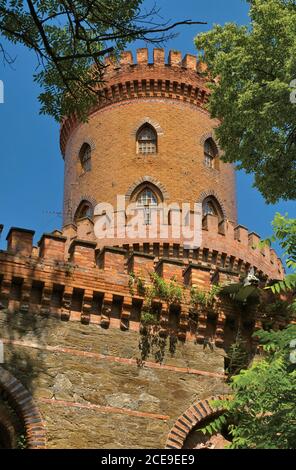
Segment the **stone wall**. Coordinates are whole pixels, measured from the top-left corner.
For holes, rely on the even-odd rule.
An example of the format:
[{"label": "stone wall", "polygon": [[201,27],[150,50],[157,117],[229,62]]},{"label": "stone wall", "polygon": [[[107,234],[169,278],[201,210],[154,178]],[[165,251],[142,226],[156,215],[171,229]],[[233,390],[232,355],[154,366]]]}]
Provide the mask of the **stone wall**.
[{"label": "stone wall", "polygon": [[163,365],[156,363],[151,356],[142,368],[137,365],[139,333],[132,331],[123,331],[112,329],[104,329],[97,325],[83,325],[72,322],[64,322],[51,318],[45,318],[27,313],[8,313],[3,310],[0,314],[0,329],[5,348],[5,367],[21,381],[32,395],[42,415],[47,433],[47,447],[52,448],[148,448],[164,448],[169,432],[176,420],[190,405],[198,400],[222,393],[227,390],[224,381],[224,358],[222,349],[203,350],[202,346],[192,343],[179,343],[174,357],[167,351]]}]

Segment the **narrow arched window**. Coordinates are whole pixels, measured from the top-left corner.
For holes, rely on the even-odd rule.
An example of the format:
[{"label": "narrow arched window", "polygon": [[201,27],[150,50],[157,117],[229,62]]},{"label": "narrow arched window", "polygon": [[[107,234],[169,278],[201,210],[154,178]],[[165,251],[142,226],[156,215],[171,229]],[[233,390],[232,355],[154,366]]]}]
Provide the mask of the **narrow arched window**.
[{"label": "narrow arched window", "polygon": [[88,143],[84,143],[81,148],[79,153],[79,157],[82,169],[86,172],[91,170],[91,148],[89,144]]},{"label": "narrow arched window", "polygon": [[207,201],[206,201],[203,206],[203,215],[216,215],[216,210],[214,205],[211,200]]},{"label": "narrow arched window", "polygon": [[217,155],[217,148],[215,143],[212,138],[209,138],[205,141],[204,146],[204,159],[205,165],[209,168],[214,168],[214,165],[215,159]]},{"label": "narrow arched window", "polygon": [[224,217],[223,212],[220,205],[216,199],[216,198],[210,196],[206,198],[203,202],[202,206],[203,210],[203,216],[209,215],[213,215],[218,217],[219,222],[223,220]]},{"label": "narrow arched window", "polygon": [[146,124],[142,126],[138,132],[137,137],[137,153],[142,154],[155,154],[157,151],[157,134],[155,130],[151,125],[147,124]]},{"label": "narrow arched window", "polygon": [[79,206],[77,210],[76,211],[74,219],[76,221],[83,218],[87,218],[87,217],[91,219],[93,216],[93,209],[92,205],[88,202],[87,201],[83,201]]},{"label": "narrow arched window", "polygon": [[140,192],[137,198],[137,205],[138,207],[143,209],[144,213],[144,223],[147,225],[151,225],[152,219],[152,211],[156,208],[158,204],[158,200],[156,196],[153,191],[149,188],[146,188]]}]

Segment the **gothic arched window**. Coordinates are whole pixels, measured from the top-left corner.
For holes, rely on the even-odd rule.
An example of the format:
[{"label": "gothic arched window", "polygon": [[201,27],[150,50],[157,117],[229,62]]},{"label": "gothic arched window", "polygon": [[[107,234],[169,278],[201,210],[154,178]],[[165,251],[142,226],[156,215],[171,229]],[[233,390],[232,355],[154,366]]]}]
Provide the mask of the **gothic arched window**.
[{"label": "gothic arched window", "polygon": [[87,217],[91,219],[93,216],[93,208],[91,204],[87,201],[82,201],[76,211],[74,219],[76,221],[83,218],[87,218]]},{"label": "gothic arched window", "polygon": [[214,168],[214,163],[218,152],[217,153],[217,148],[215,143],[213,139],[211,138],[209,138],[205,141],[204,146],[204,161],[206,166],[210,168]]},{"label": "gothic arched window", "polygon": [[224,217],[223,212],[219,203],[213,196],[211,196],[206,198],[203,202],[202,206],[203,212],[203,216],[209,215],[213,215],[218,217],[219,222],[223,220]]},{"label": "gothic arched window", "polygon": [[137,153],[140,154],[153,154],[157,153],[157,134],[154,128],[149,124],[144,124],[139,130],[137,134]]},{"label": "gothic arched window", "polygon": [[137,199],[137,205],[139,208],[143,208],[144,212],[144,223],[147,225],[151,225],[152,219],[152,212],[153,208],[155,209],[158,205],[158,201],[157,197],[153,191],[149,188],[145,188],[138,194]]},{"label": "gothic arched window", "polygon": [[79,158],[81,165],[82,169],[86,172],[91,170],[91,148],[89,144],[88,143],[84,143],[81,148],[79,154]]}]

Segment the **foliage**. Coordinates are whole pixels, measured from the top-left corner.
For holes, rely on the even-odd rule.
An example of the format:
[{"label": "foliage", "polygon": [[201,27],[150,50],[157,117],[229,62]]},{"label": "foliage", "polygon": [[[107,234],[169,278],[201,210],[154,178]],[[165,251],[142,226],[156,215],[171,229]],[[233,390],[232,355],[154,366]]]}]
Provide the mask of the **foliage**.
[{"label": "foliage", "polygon": [[142,310],[141,315],[141,323],[144,325],[158,325],[159,323],[157,317],[157,312],[153,312],[145,310]]},{"label": "foliage", "polygon": [[291,83],[296,77],[296,7],[295,0],[250,0],[250,17],[251,21],[249,26],[241,26],[231,23],[222,26],[216,25],[208,32],[196,36],[195,43],[201,58],[207,64],[209,76],[218,78],[210,83],[212,93],[209,103],[209,107],[212,117],[220,119],[221,123],[215,131],[220,145],[225,152],[224,159],[228,162],[235,162],[248,173],[255,173],[255,184],[269,203],[274,203],[280,199],[296,199],[296,105],[289,101],[292,90]]},{"label": "foliage", "polygon": [[233,376],[237,374],[242,370],[247,368],[249,364],[250,360],[250,354],[247,349],[246,342],[243,338],[241,334],[240,330],[238,330],[235,342],[230,346],[227,356],[227,361],[226,372],[228,375],[228,380]]},{"label": "foliage", "polygon": [[[137,39],[158,44],[174,36],[171,32],[179,24],[200,24],[189,20],[172,23],[163,21],[156,6],[146,13],[141,12],[142,0],[43,0],[39,1],[31,0],[24,1],[0,0],[0,36],[7,41],[14,44],[20,43],[37,55],[37,71],[33,77],[43,90],[39,97],[41,112],[49,114],[59,121],[64,116],[76,113],[80,118],[86,119],[88,109],[95,104],[102,93],[103,75],[105,68],[103,60],[105,55],[112,53],[115,57],[131,42]],[[0,43],[0,48],[4,61],[11,64],[15,61],[4,48],[3,43]]]},{"label": "foliage", "polygon": [[290,345],[291,341],[296,340],[296,325],[290,325],[285,329],[279,332],[271,331],[270,333],[262,330],[255,333],[263,347],[263,350],[272,356],[278,354],[284,354],[286,359],[289,360],[291,350]]},{"label": "foliage", "polygon": [[273,332],[260,331],[255,333],[260,339],[263,349],[263,356],[256,360],[248,370],[244,370],[232,378],[231,385],[233,393],[233,399],[229,400],[214,401],[214,405],[225,410],[223,421],[211,423],[203,432],[214,434],[221,429],[222,424],[228,423],[232,439],[231,448],[240,449],[244,448],[287,449],[296,449],[296,417],[295,400],[296,378],[296,364],[291,362],[291,343],[296,340],[296,325],[291,325],[283,331]]},{"label": "foliage", "polygon": [[290,322],[294,315],[293,309],[290,301],[286,300],[282,300],[276,295],[272,295],[271,299],[267,301],[264,300],[260,302],[257,310],[261,317],[264,329],[270,330],[274,327],[274,323],[278,321]]},{"label": "foliage", "polygon": [[[273,242],[278,241],[284,253],[283,255],[286,260],[287,266],[294,271],[290,274],[286,275],[283,281],[276,282],[268,288],[275,294],[288,293],[294,294],[293,293],[296,289],[296,219],[288,218],[287,214],[284,216],[278,213],[277,213],[272,223],[274,232],[273,236],[263,242],[263,245],[268,243],[269,247]],[[296,313],[296,298],[290,304],[289,311],[294,317]]]},{"label": "foliage", "polygon": [[269,238],[269,245],[273,242],[278,241],[283,249],[285,258],[286,258],[287,266],[291,268],[296,271],[296,219],[288,218],[287,214],[284,216],[279,213],[276,213],[272,225],[273,225],[274,235]]},{"label": "foliage", "polygon": [[273,293],[279,293],[288,291],[296,288],[296,273],[295,273],[285,276],[284,280],[278,282],[274,284],[270,287]]},{"label": "foliage", "polygon": [[67,277],[68,277],[72,276],[75,270],[75,266],[72,264],[67,262],[67,263],[64,264],[64,270]]},{"label": "foliage", "polygon": [[20,434],[17,439],[17,448],[20,449],[26,449],[27,447],[27,440],[25,434]]},{"label": "foliage", "polygon": [[[227,425],[227,419],[225,415],[223,414],[210,423],[206,426],[201,429],[196,430],[203,433],[203,434],[207,434],[212,435],[216,433],[221,431],[222,428],[226,425]],[[217,405],[219,404],[215,402],[216,406]]]},{"label": "foliage", "polygon": [[150,311],[153,300],[163,301],[169,306],[173,304],[178,304],[182,301],[183,297],[183,289],[177,282],[175,278],[173,278],[169,281],[164,280],[163,278],[156,273],[151,273],[149,274],[151,282],[145,282],[144,279],[138,276],[131,272],[129,282],[130,292],[134,295],[136,286],[137,294],[145,298],[145,305],[147,310]]},{"label": "foliage", "polygon": [[190,313],[194,316],[197,314],[200,308],[203,310],[207,309],[208,311],[214,309],[215,304],[217,300],[217,297],[221,290],[221,287],[217,285],[213,285],[210,290],[206,292],[201,290],[196,287],[192,287],[190,291],[191,303],[192,308]]},{"label": "foliage", "polygon": [[183,289],[177,282],[175,277],[170,280],[171,281],[166,281],[156,273],[151,273],[150,275],[152,282],[153,287],[152,289],[152,293],[149,294],[154,296],[152,297],[158,298],[164,301],[169,305],[175,304],[179,304],[182,300],[183,294]]},{"label": "foliage", "polygon": [[141,320],[139,348],[141,352],[141,358],[140,365],[152,352],[157,362],[162,362],[165,356],[165,352],[167,345],[167,339],[169,339],[169,350],[172,356],[175,352],[177,340],[176,334],[172,331],[163,328],[159,317],[160,313],[159,309],[160,303],[164,303],[168,312],[171,306],[181,304],[183,297],[183,288],[177,282],[175,278],[167,281],[162,278],[156,273],[150,273],[150,282],[145,281],[144,279],[134,273],[130,273],[129,284],[131,295],[135,295],[135,290],[139,296],[144,298],[140,321]]}]

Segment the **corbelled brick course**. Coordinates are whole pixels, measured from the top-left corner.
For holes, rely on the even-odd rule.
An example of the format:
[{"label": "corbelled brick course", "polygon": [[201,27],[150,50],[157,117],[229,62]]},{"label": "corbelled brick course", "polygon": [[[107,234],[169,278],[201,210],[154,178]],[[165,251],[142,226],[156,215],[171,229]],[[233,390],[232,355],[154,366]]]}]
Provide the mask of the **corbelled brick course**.
[{"label": "corbelled brick course", "polygon": [[[155,271],[166,280],[177,279],[178,283],[184,286],[186,299],[180,307],[180,321],[178,327],[179,339],[196,339],[188,327],[189,314],[188,310],[189,290],[192,285],[205,290],[210,290],[214,275],[217,282],[237,281],[240,275],[246,275],[250,266],[257,266],[257,274],[263,279],[280,279],[283,275],[283,267],[273,251],[268,249],[264,253],[249,243],[254,243],[254,234],[249,234],[245,228],[239,227],[228,233],[222,234],[217,231],[213,245],[207,244],[206,237],[215,235],[204,230],[204,244],[210,248],[201,248],[187,253],[179,246],[177,252],[175,246],[156,244],[136,245],[139,250],[148,248],[148,252],[133,251],[134,246],[96,248],[98,244],[89,240],[81,240],[72,236],[70,242],[66,236],[45,234],[39,244],[39,251],[32,252],[32,238],[28,241],[26,236],[26,251],[24,255],[21,239],[23,231],[16,229],[10,234],[8,247],[9,251],[0,253],[0,300],[2,307],[11,311],[34,312],[46,316],[51,315],[65,321],[69,320],[100,324],[105,327],[138,330],[142,298],[136,292],[132,293],[130,286],[130,272],[148,279],[150,273]],[[235,315],[234,307],[220,300],[218,316],[214,333],[216,337],[216,345],[223,346],[224,325],[227,317]],[[208,319],[206,315],[199,315],[197,329],[197,340],[203,342],[205,334],[208,334]],[[162,311],[162,318],[165,324],[171,314],[163,304]],[[259,318],[254,328],[259,328]],[[206,220],[216,218],[207,215]],[[158,256],[153,254],[157,246]],[[137,310],[132,310],[137,301]],[[209,247],[216,246],[215,250]]]}]

